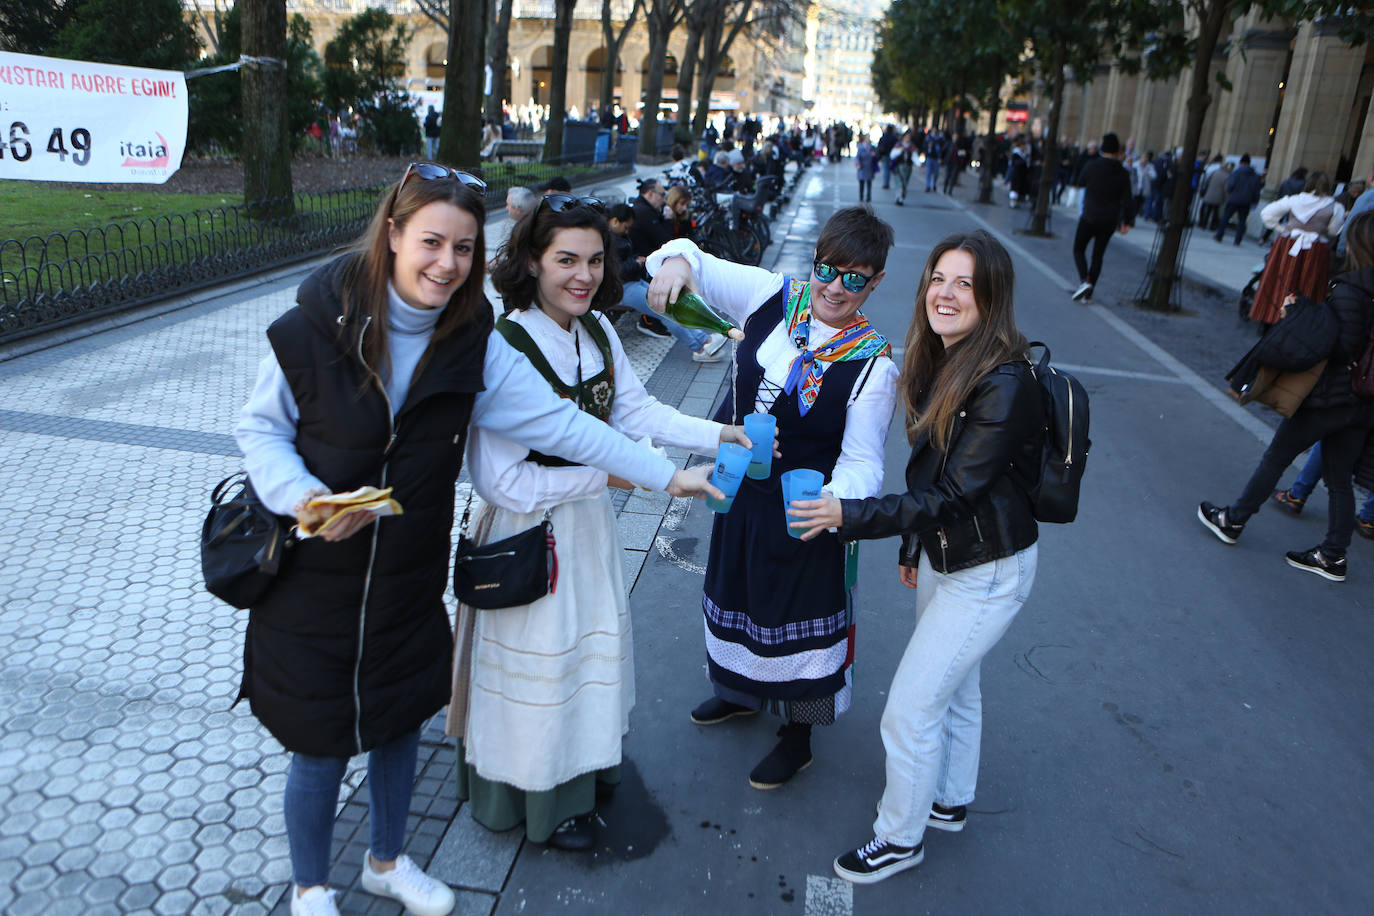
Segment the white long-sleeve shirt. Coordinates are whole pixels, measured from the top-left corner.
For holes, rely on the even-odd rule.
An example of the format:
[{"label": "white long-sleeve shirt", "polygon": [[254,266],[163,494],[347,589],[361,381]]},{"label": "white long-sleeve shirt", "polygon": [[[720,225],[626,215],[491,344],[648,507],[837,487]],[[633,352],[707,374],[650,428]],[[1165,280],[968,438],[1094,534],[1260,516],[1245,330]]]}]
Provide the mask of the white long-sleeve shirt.
[{"label": "white long-sleeve shirt", "polygon": [[[568,501],[598,494],[607,487],[607,473],[592,467],[545,467],[527,459],[528,447],[492,429],[473,428],[467,445],[468,467],[475,488],[484,500],[514,512],[525,513],[546,509]],[[649,395],[631,367],[618,336],[605,316],[597,316],[611,347],[615,389],[609,423],[612,428],[636,441],[648,437],[657,445],[674,445],[704,454],[714,454],[719,444],[722,424],[685,415]],[[576,322],[567,331],[537,308],[513,311],[508,317],[527,331],[561,381],[570,386],[576,384],[580,351],[581,374],[585,381],[602,372],[605,364],[593,338]]]},{"label": "white long-sleeve shirt", "polygon": [[[881,493],[884,464],[884,443],[895,409],[898,371],[890,357],[877,358],[857,398],[850,396],[839,458],[825,488],[838,498],[866,498]],[[667,259],[679,255],[688,261],[703,299],[735,320],[742,327],[751,315],[781,289],[785,276],[762,269],[728,262],[701,251],[691,240],[677,239],[666,244],[648,258],[645,267],[653,276]],[[781,390],[792,364],[800,352],[788,334],[785,323],[780,321],[759,347],[757,358],[764,371],[754,410],[766,413],[775,399],[765,389]],[[809,348],[818,348],[840,331],[815,319],[814,312],[810,324]],[[834,364],[818,360],[815,364],[824,373]]]},{"label": "white long-sleeve shirt", "polygon": [[[555,453],[590,466],[602,468],[641,486],[659,490],[666,489],[676,469],[672,462],[616,433],[553,393],[547,382],[494,330],[488,341],[483,372],[484,391],[477,393],[469,428],[492,430],[544,453]],[[260,364],[257,382],[233,433],[245,457],[245,465],[259,498],[272,512],[289,516],[307,492],[329,488],[308,470],[295,445],[299,408],[274,353],[269,353]],[[428,341],[438,314],[411,308],[392,293],[390,300],[388,345],[392,367],[411,366],[411,372],[393,371],[385,386],[394,412],[404,404],[413,368]],[[422,317],[430,321],[428,329],[417,329]]]}]

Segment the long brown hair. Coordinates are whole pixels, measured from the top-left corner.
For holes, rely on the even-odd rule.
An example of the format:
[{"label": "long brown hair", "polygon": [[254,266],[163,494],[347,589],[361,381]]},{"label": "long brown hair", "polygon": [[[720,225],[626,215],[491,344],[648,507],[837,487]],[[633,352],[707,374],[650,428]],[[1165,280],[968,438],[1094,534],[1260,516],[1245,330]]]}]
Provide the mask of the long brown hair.
[{"label": "long brown hair", "polygon": [[[913,443],[919,433],[927,433],[936,448],[946,448],[953,418],[979,381],[998,365],[1027,355],[1027,341],[1016,326],[1013,303],[1014,269],[1006,249],[985,230],[951,234],[934,247],[925,266],[905,344],[904,362],[899,383],[905,411],[907,436]],[[934,269],[942,256],[953,249],[968,252],[974,260],[973,293],[979,313],[979,324],[965,337],[947,350],[941,338],[931,329],[925,303]]]},{"label": "long brown hair", "polygon": [[533,212],[525,215],[516,223],[492,262],[492,282],[502,298],[507,310],[537,307],[538,278],[531,272],[531,263],[538,261],[551,245],[556,231],[565,228],[589,228],[599,233],[603,247],[603,277],[592,298],[589,310],[605,310],[620,303],[623,296],[623,289],[616,250],[606,216],[601,210],[579,203],[558,211],[541,203]]},{"label": "long brown hair", "polygon": [[472,321],[480,308],[489,308],[483,291],[485,264],[485,203],[481,194],[452,176],[428,179],[413,174],[410,181],[399,182],[384,195],[365,232],[354,245],[342,276],[345,314],[350,322],[371,317],[362,342],[363,359],[383,381],[389,377],[388,322],[389,307],[388,286],[393,274],[394,256],[390,248],[389,233],[392,223],[400,232],[419,209],[436,202],[448,202],[472,215],[477,224],[471,268],[466,280],[453,292],[438,321],[430,341],[415,370],[416,377],[427,364],[436,345],[445,338],[459,332]]},{"label": "long brown hair", "polygon": [[1346,260],[1343,266],[1343,271],[1351,271],[1374,267],[1374,211],[1365,211],[1356,215],[1350,222],[1346,230]]}]

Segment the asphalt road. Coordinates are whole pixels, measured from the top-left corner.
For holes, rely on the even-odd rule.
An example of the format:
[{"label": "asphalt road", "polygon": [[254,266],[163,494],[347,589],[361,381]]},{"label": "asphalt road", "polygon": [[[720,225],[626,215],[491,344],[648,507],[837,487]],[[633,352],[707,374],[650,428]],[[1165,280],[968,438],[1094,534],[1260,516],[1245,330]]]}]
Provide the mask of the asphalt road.
[{"label": "asphalt road", "polygon": [[[884,775],[878,723],[890,677],[913,627],[913,596],[895,578],[896,541],[866,543],[862,547],[854,707],[835,726],[815,730],[815,764],[776,792],[750,789],[746,773],[772,747],[775,723],[754,718],[701,729],[687,713],[707,692],[699,597],[711,519],[703,504],[672,510],[633,592],[639,698],[626,744],[626,783],[604,810],[603,848],[589,858],[524,846],[500,896],[497,913],[909,914],[915,912],[1369,912],[1374,905],[1367,824],[1374,818],[1374,733],[1371,724],[1374,546],[1356,538],[1347,583],[1336,585],[1286,567],[1283,551],[1317,544],[1325,527],[1325,500],[1315,499],[1299,520],[1263,510],[1234,548],[1221,545],[1193,517],[1199,499],[1233,499],[1258,459],[1269,420],[1227,403],[1218,381],[1249,340],[1224,292],[1192,299],[1184,316],[1151,316],[1122,305],[1144,270],[1140,254],[1118,244],[1107,253],[1108,283],[1091,308],[1070,302],[1069,226],[1053,241],[1018,236],[1025,215],[916,192],[898,209],[877,189],[878,211],[898,229],[888,279],[867,312],[895,344],[904,337],[921,268],[930,246],[949,231],[984,225],[1009,244],[1017,270],[1017,313],[1023,331],[1052,345],[1056,362],[1072,368],[1091,393],[1093,445],[1078,522],[1041,528],[1039,575],[1030,601],[983,665],[985,724],[978,796],[963,834],[928,833],[925,864],[875,886],[854,888],[833,878],[832,857],[868,839]],[[778,263],[779,270],[805,270],[815,232],[833,209],[856,200],[849,165],[841,164],[813,177]],[[886,488],[900,488],[907,449],[897,421],[888,439]]]}]

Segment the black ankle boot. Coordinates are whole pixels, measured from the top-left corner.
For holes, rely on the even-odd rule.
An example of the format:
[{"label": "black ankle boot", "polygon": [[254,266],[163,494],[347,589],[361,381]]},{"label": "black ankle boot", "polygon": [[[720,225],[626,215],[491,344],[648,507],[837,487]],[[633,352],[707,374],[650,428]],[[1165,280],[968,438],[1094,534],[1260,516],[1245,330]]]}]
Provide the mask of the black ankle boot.
[{"label": "black ankle boot", "polygon": [[810,747],[811,724],[786,723],[779,729],[778,734],[781,739],[769,754],[751,771],[749,780],[752,787],[762,790],[774,789],[784,784],[798,772],[810,765],[813,759]]}]

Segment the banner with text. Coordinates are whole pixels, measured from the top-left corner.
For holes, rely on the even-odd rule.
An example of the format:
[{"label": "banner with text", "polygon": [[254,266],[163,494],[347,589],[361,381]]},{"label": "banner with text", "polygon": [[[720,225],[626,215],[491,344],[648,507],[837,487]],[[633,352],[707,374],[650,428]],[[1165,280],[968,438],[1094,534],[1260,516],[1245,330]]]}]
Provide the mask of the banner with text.
[{"label": "banner with text", "polygon": [[187,95],[183,73],[0,52],[0,179],[88,182],[163,183],[181,166],[187,128]]}]

